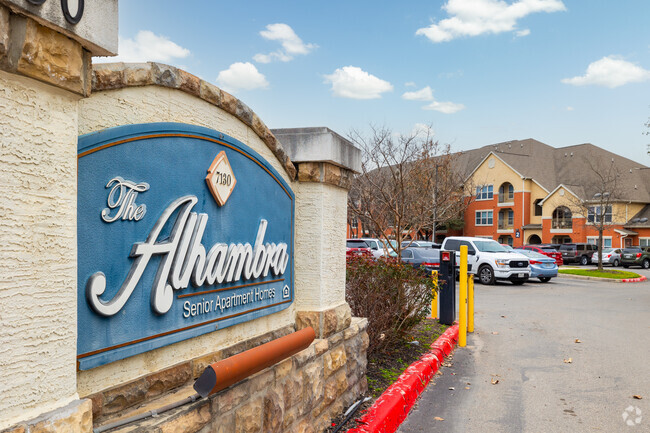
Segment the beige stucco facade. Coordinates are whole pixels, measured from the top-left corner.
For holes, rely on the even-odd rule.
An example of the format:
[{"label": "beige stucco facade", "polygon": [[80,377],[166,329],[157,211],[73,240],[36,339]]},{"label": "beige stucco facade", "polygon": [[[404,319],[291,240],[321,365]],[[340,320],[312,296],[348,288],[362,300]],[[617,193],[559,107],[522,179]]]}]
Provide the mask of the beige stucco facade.
[{"label": "beige stucco facade", "polygon": [[76,369],[76,194],[77,112],[78,96],[34,80],[0,71],[0,141],[0,215],[0,243],[3,247],[0,252],[0,369],[0,429],[19,419],[64,406],[77,398]]}]

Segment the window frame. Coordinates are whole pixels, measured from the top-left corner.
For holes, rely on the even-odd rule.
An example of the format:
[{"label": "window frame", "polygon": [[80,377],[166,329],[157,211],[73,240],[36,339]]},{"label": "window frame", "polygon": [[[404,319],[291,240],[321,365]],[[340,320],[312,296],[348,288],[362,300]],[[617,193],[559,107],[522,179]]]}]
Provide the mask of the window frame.
[{"label": "window frame", "polygon": [[[600,216],[600,210],[601,206],[599,205],[589,206],[588,210],[587,221],[594,224],[600,224],[599,218]],[[613,212],[612,211],[612,205],[605,205],[605,212],[603,216],[604,218],[604,223],[609,224],[607,223],[612,223]]]},{"label": "window frame", "polygon": [[488,200],[492,200],[494,194],[493,189],[493,185],[491,184],[491,185],[476,186],[476,200],[479,201]]},{"label": "window frame", "polygon": [[[483,210],[476,210],[475,213],[475,226],[494,226],[493,210],[489,209],[490,210],[487,209]],[[485,223],[481,222],[484,220],[483,215],[484,213],[485,215]],[[479,214],[481,214],[480,218]]]}]

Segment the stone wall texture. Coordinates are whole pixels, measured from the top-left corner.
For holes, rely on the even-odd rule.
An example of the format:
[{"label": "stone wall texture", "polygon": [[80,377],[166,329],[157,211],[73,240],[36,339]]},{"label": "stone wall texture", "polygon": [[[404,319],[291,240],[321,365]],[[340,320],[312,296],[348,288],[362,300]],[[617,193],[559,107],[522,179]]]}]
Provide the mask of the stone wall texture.
[{"label": "stone wall texture", "polygon": [[80,43],[60,33],[38,23],[34,20],[21,15],[12,13],[8,8],[0,5],[0,69],[5,71],[30,77],[82,95],[89,95],[91,90],[91,57],[90,52],[84,49]]},{"label": "stone wall texture", "polygon": [[13,419],[25,419],[67,404],[76,397],[75,371],[76,367],[76,210],[77,96],[33,80],[0,71],[0,179],[0,276],[0,373],[0,396],[11,398],[0,398],[0,428],[12,424]]},{"label": "stone wall texture", "polygon": [[[175,432],[194,433],[246,433],[277,432],[318,433],[326,429],[332,420],[367,391],[366,371],[366,351],[368,346],[367,319],[348,318],[347,325],[327,338],[317,339],[305,350],[212,396],[141,421],[127,425],[111,431],[115,433]],[[187,386],[170,395],[164,396],[158,401],[146,401],[155,378],[147,377],[139,380],[92,396],[95,427],[113,422],[117,413],[126,418],[130,414],[128,410],[141,404],[139,412],[151,410],[190,395],[194,391]],[[203,358],[190,361],[201,365],[191,376],[198,376],[208,364],[255,346],[269,339],[269,334],[263,339],[250,340]],[[160,372],[160,376],[179,377],[178,373]],[[186,365],[180,365],[177,371],[191,372]]]}]

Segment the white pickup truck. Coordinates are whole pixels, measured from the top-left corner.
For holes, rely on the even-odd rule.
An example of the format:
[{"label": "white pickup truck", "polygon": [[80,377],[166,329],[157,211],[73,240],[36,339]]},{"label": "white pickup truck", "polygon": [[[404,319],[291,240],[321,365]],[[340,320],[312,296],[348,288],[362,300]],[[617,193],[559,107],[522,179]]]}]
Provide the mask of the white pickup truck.
[{"label": "white pickup truck", "polygon": [[523,255],[510,252],[494,240],[474,237],[447,237],[443,242],[440,250],[457,251],[456,259],[459,265],[459,256],[460,246],[467,245],[468,249],[468,265],[471,265],[469,272],[478,276],[479,281],[483,284],[491,285],[497,280],[507,280],[516,285],[521,285],[530,278],[529,258]]}]

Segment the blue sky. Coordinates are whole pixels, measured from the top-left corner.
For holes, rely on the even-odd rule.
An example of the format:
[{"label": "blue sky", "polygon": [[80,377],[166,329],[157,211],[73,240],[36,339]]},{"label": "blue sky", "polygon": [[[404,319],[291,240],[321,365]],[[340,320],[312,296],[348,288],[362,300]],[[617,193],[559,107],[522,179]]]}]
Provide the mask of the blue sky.
[{"label": "blue sky", "polygon": [[603,0],[458,0],[383,2],[333,0],[326,2],[284,1],[219,1],[119,0],[120,61],[156,61],[178,66],[233,93],[251,107],[271,128],[314,126],[327,126],[345,136],[352,128],[365,131],[373,124],[407,134],[426,125],[433,128],[436,138],[456,151],[514,139],[534,138],[555,147],[589,142],[650,166],[644,123],[650,118],[650,2],[644,0],[607,1]]}]

